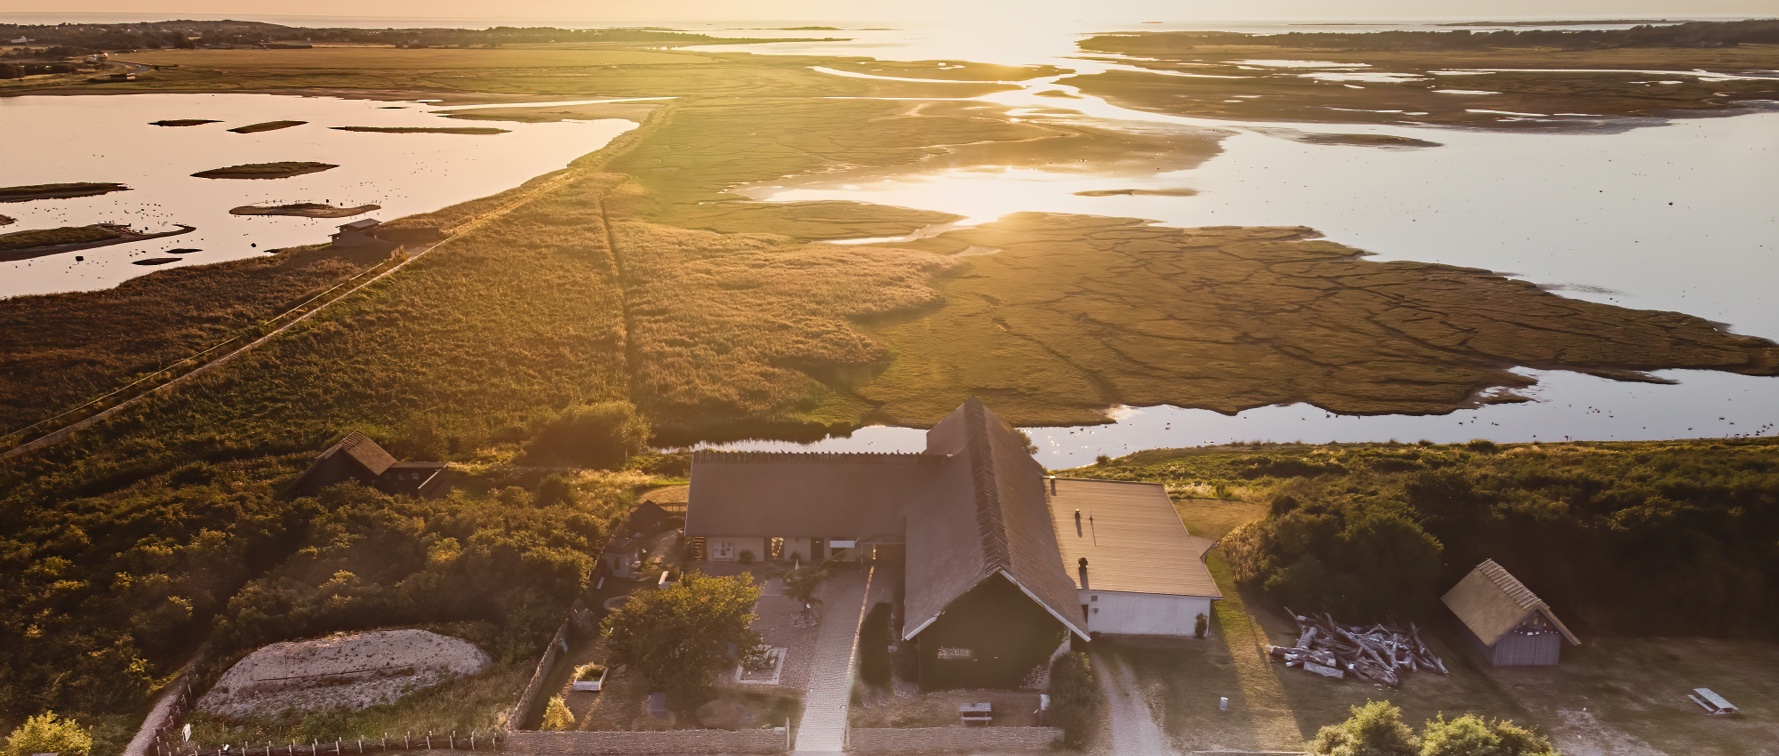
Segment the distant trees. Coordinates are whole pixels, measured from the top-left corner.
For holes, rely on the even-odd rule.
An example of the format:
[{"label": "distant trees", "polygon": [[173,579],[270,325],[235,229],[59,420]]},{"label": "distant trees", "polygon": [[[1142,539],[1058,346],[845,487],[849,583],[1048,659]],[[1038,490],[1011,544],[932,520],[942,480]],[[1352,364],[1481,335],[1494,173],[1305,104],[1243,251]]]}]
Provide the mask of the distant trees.
[{"label": "distant trees", "polygon": [[48,753],[63,756],[87,756],[92,749],[93,741],[89,731],[74,720],[60,717],[53,712],[46,712],[29,718],[9,734],[0,750],[0,756],[29,756]]},{"label": "distant trees", "polygon": [[663,692],[678,706],[695,705],[692,698],[722,672],[759,645],[759,639],[750,626],[756,617],[752,609],[761,592],[748,576],[712,577],[689,571],[680,582],[661,590],[635,593],[623,607],[606,618],[601,627],[613,663],[626,669],[651,690]]},{"label": "distant trees", "polygon": [[650,433],[649,426],[631,403],[613,401],[572,407],[541,430],[530,449],[533,454],[580,466],[610,469],[621,467],[631,456],[646,449]]},{"label": "distant trees", "polygon": [[1488,720],[1470,713],[1448,721],[1443,715],[1427,722],[1420,736],[1402,721],[1400,709],[1386,701],[1373,701],[1351,709],[1352,716],[1344,722],[1323,727],[1307,747],[1310,753],[1320,756],[1559,756],[1546,737],[1506,720]]}]

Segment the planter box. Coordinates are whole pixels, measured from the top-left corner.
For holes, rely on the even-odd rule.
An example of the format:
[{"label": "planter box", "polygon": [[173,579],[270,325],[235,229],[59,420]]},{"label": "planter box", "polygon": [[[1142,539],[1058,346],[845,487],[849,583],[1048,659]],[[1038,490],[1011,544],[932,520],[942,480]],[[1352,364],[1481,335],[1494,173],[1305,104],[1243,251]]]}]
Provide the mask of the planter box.
[{"label": "planter box", "polygon": [[579,679],[580,675],[576,675],[576,679],[572,682],[571,687],[572,691],[589,692],[598,692],[602,690],[603,683],[609,673],[609,667],[600,670],[596,676],[590,679]]}]

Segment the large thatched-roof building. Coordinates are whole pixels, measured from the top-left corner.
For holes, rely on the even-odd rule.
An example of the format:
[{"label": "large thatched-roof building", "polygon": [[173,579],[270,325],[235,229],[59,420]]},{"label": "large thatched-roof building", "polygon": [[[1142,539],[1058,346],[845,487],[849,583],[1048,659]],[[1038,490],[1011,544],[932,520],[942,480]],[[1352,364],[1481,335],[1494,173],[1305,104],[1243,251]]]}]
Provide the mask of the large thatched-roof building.
[{"label": "large thatched-roof building", "polygon": [[[1026,450],[1025,438],[973,398],[928,432],[926,450],[911,454],[808,454],[705,451],[693,456],[685,531],[701,558],[715,561],[855,559],[872,555],[903,568],[902,638],[918,648],[922,683],[929,687],[1013,687],[1070,635],[1085,641],[1097,632],[1187,636],[1218,594],[1201,560],[1208,542],[1188,536],[1163,489],[1154,485],[1050,478]],[[1076,510],[1083,512],[1083,528],[1074,527]]]},{"label": "large thatched-roof building", "polygon": [[1494,666],[1557,665],[1563,640],[1579,646],[1580,641],[1532,591],[1491,559],[1482,562],[1445,594],[1442,600],[1458,618],[1476,649]]}]

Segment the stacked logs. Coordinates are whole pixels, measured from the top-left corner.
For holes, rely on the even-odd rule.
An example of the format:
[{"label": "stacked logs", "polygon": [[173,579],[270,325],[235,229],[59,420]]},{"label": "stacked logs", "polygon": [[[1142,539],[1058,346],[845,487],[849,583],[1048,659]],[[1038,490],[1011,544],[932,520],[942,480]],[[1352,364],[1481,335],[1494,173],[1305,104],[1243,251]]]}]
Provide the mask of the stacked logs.
[{"label": "stacked logs", "polygon": [[1411,622],[1406,632],[1397,626],[1377,624],[1369,627],[1345,625],[1336,622],[1327,614],[1318,617],[1299,615],[1287,609],[1298,625],[1300,635],[1294,647],[1267,645],[1268,654],[1292,667],[1335,679],[1343,679],[1348,673],[1363,680],[1398,687],[1404,673],[1420,670],[1449,674],[1442,661],[1422,640],[1417,627]]}]

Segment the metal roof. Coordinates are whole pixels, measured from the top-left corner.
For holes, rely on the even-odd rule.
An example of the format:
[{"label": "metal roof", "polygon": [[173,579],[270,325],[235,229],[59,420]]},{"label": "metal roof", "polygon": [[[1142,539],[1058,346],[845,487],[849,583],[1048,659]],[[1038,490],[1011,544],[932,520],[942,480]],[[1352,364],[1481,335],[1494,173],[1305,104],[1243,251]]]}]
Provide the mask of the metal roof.
[{"label": "metal roof", "polygon": [[[1078,587],[1092,590],[1223,598],[1202,559],[1214,542],[1188,533],[1161,484],[1058,478],[1048,503],[1064,567]],[[1088,584],[1081,585],[1078,567],[1080,558],[1088,559]]]},{"label": "metal roof", "polygon": [[1532,614],[1541,613],[1572,644],[1579,645],[1580,641],[1531,590],[1491,559],[1487,559],[1477,566],[1443,596],[1442,600],[1469,630],[1486,645],[1492,646]]}]

